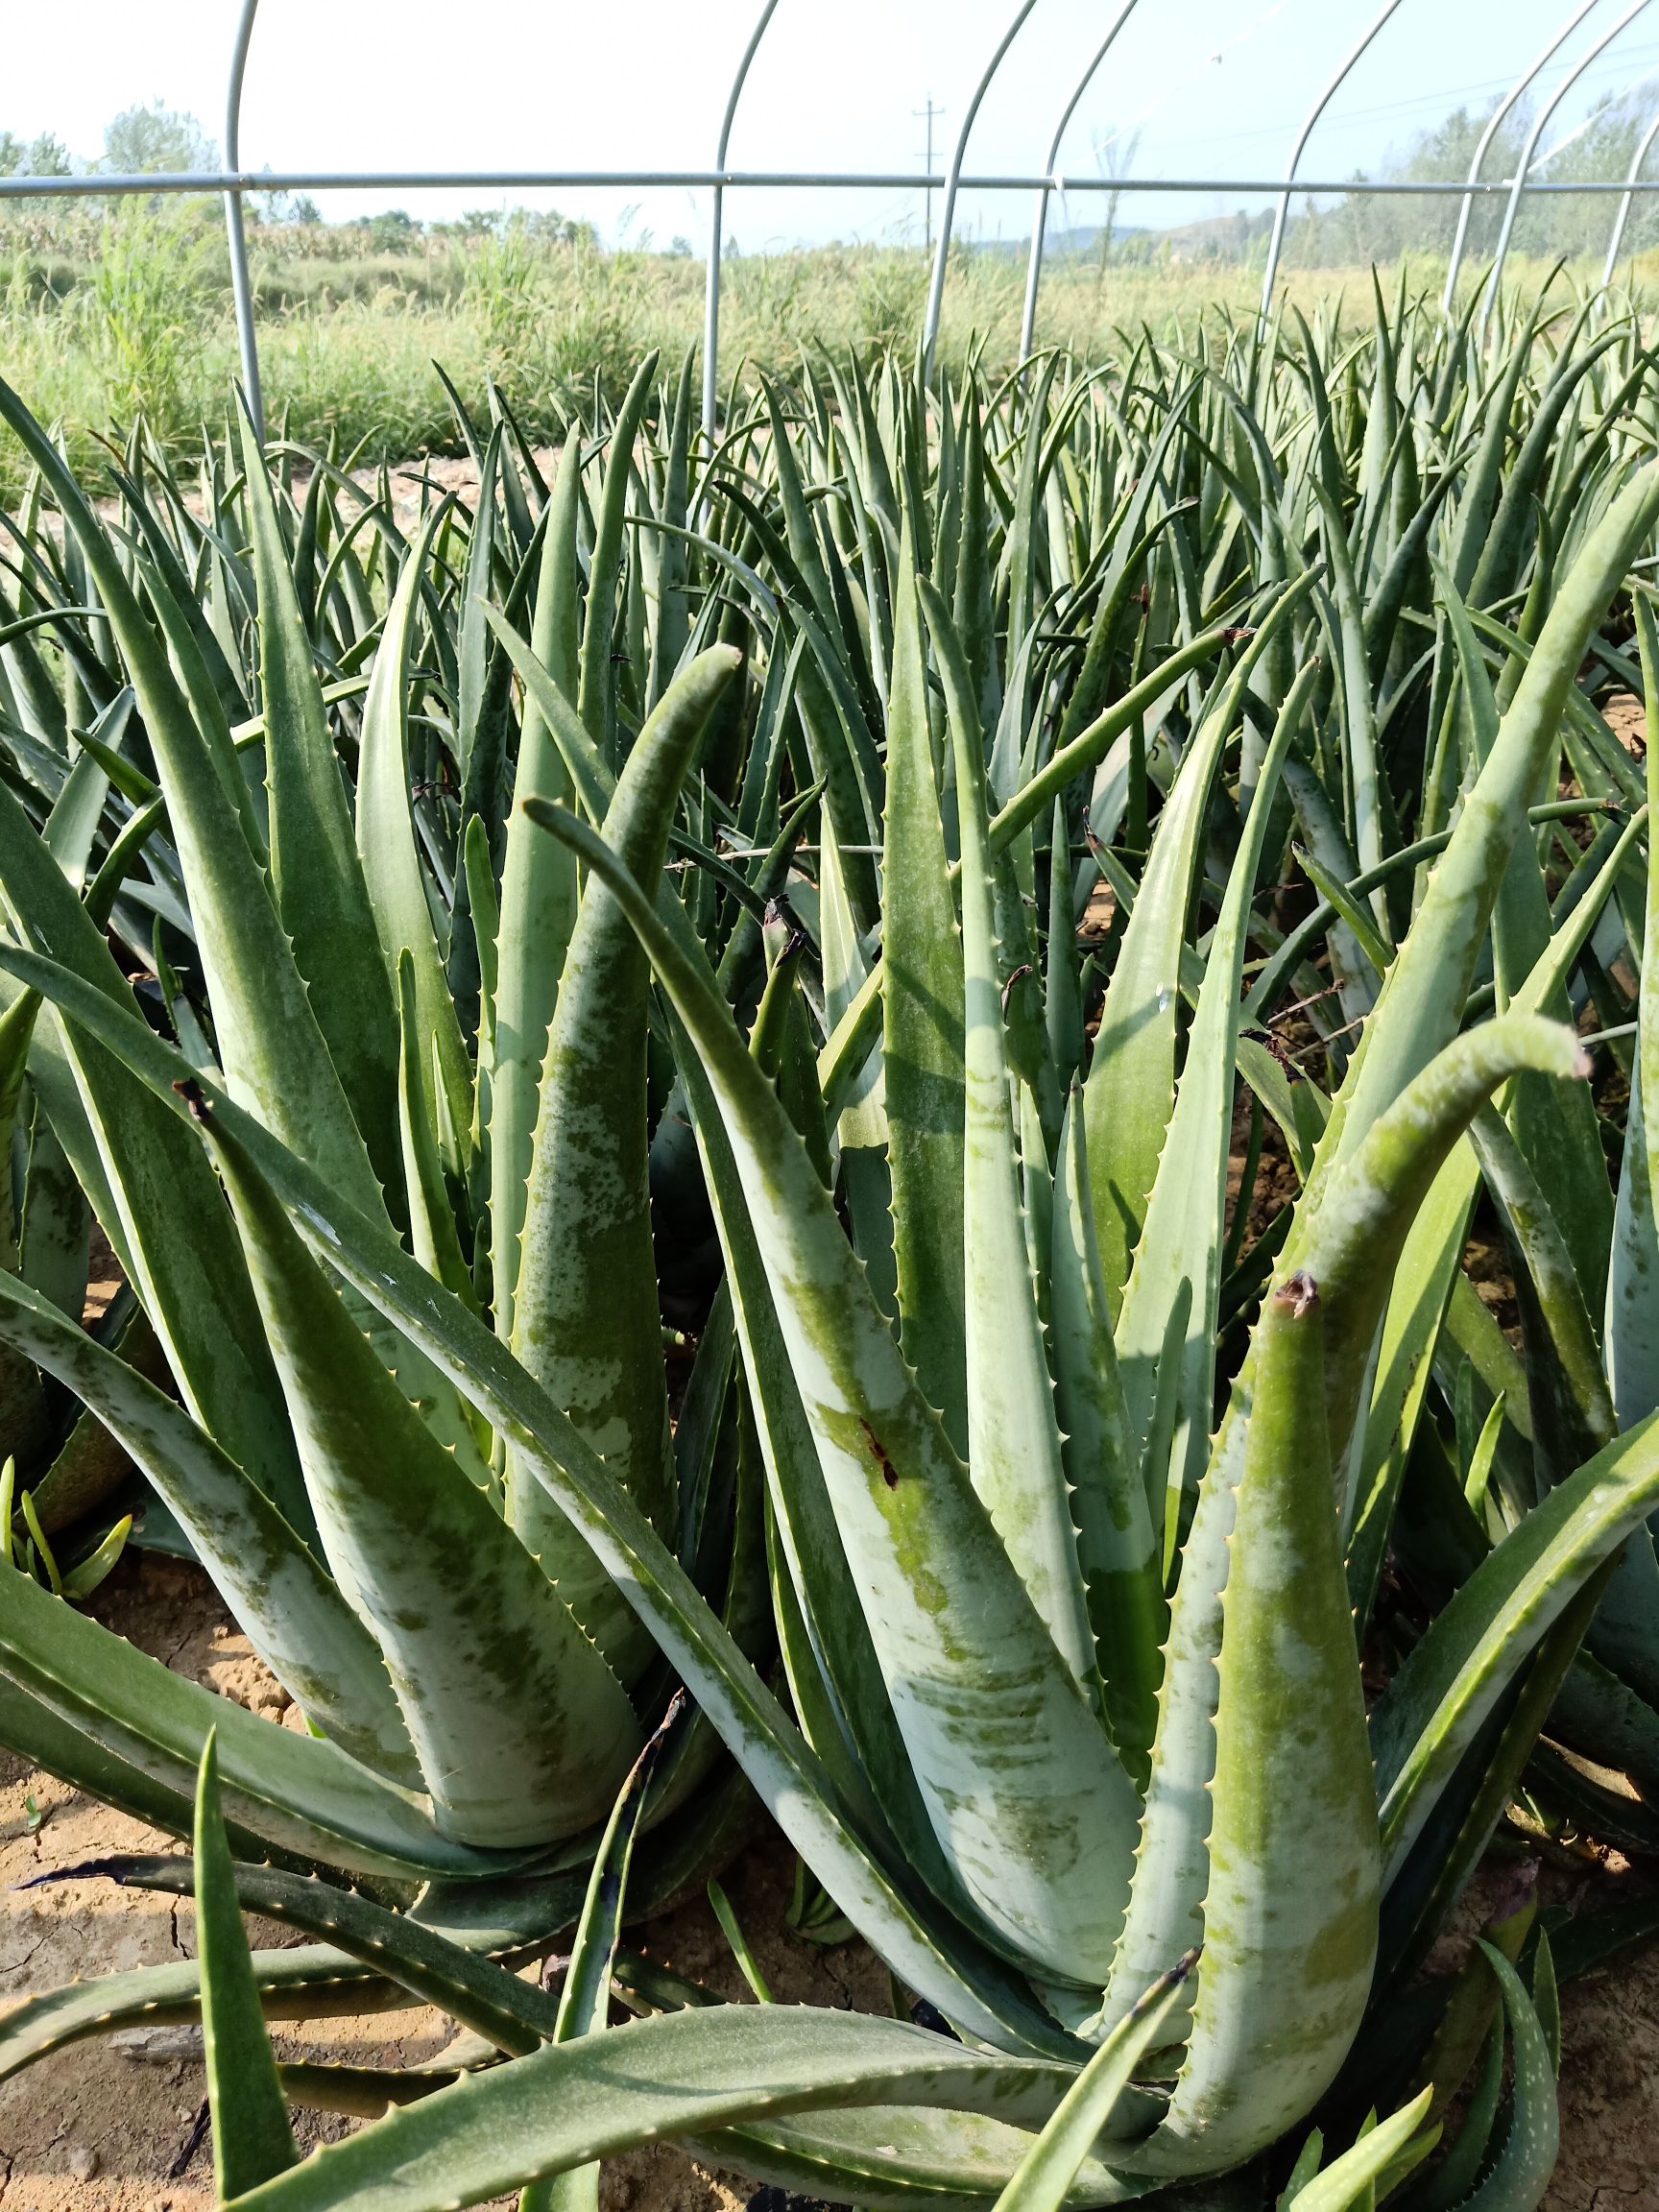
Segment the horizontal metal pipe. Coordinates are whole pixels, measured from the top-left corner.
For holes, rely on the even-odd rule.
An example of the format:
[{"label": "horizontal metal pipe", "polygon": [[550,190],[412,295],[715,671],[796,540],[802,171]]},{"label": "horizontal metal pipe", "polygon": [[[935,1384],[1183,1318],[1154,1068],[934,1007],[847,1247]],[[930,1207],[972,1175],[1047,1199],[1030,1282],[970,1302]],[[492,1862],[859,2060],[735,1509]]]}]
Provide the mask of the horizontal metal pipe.
[{"label": "horizontal metal pipe", "polygon": [[[611,172],[258,172],[239,171],[33,178],[16,176],[0,177],[0,200],[233,192],[276,193],[349,190],[654,188],[938,190],[945,177],[902,173],[683,170]],[[1031,174],[962,176],[961,191],[1243,194],[1276,198],[1284,189],[1284,178],[1107,178]],[[1445,197],[1507,195],[1513,180],[1468,181],[1370,181],[1346,180],[1295,182],[1298,196],[1383,197]],[[1527,184],[1527,194],[1617,196],[1626,190],[1659,191],[1659,180],[1600,180]]]}]

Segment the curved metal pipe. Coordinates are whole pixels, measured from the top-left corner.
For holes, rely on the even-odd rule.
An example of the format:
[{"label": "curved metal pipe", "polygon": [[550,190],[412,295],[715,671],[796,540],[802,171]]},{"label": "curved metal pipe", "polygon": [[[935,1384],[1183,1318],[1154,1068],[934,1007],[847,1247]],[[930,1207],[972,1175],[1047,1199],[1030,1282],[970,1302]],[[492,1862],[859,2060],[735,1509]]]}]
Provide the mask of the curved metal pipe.
[{"label": "curved metal pipe", "polygon": [[1303,152],[1317,122],[1337,90],[1399,6],[1400,0],[1387,0],[1327,84],[1306,118],[1294,145],[1275,212],[1261,302],[1260,319],[1264,326],[1270,311],[1292,188]]},{"label": "curved metal pipe", "polygon": [[954,147],[945,187],[924,336],[924,376],[929,378],[938,336],[955,202],[969,138],[982,100],[1017,35],[1032,12],[1037,0],[1022,0],[988,62],[971,97]]},{"label": "curved metal pipe", "polygon": [[[242,186],[227,187],[224,197],[233,301],[246,401],[256,437],[263,445],[265,428],[262,390],[253,317],[253,307],[242,207]],[[243,0],[228,82],[224,162],[226,172],[233,174],[240,170],[240,109],[248,56],[258,0]]]},{"label": "curved metal pipe", "polygon": [[1599,288],[1604,292],[1612,281],[1635,191],[1646,157],[1659,132],[1659,113],[1656,114],[1638,145],[1615,219]]},{"label": "curved metal pipe", "polygon": [[1634,4],[1594,43],[1550,97],[1529,129],[1520,155],[1505,207],[1493,265],[1482,302],[1477,334],[1477,346],[1482,345],[1497,298],[1527,175],[1545,127],[1565,97],[1589,67],[1648,6],[1651,0],[1634,0]]},{"label": "curved metal pipe", "polygon": [[1033,349],[1036,313],[1046,235],[1046,210],[1061,144],[1075,109],[1138,0],[1124,0],[1063,108],[1045,159],[1045,180],[1037,195],[1022,317],[1021,349],[1022,358],[1028,358]]},{"label": "curved metal pipe", "polygon": [[1500,128],[1567,38],[1599,4],[1600,0],[1583,0],[1509,90],[1488,121],[1478,143],[1469,168],[1466,191],[1459,209],[1442,303],[1443,315],[1451,315],[1475,197],[1473,187],[1479,181],[1485,156]]},{"label": "curved metal pipe", "polygon": [[[717,180],[713,187],[706,289],[702,428],[711,443],[714,434],[717,406],[719,327],[724,183]],[[776,11],[780,0],[765,0],[733,79],[721,127],[715,159],[716,171],[723,174],[727,165],[729,142],[741,94],[752,63]]]}]

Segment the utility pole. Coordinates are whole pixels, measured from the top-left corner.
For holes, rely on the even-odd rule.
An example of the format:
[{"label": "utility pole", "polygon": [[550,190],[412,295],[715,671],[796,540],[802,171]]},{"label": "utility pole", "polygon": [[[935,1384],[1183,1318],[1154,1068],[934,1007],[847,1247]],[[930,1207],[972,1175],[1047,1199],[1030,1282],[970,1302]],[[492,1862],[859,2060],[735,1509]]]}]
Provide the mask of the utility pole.
[{"label": "utility pole", "polygon": [[[926,173],[930,180],[933,173],[933,126],[936,119],[943,117],[947,110],[933,103],[929,92],[925,109],[912,110],[913,117],[926,118]],[[926,193],[925,251],[930,255],[932,249],[932,189],[930,181]]]}]

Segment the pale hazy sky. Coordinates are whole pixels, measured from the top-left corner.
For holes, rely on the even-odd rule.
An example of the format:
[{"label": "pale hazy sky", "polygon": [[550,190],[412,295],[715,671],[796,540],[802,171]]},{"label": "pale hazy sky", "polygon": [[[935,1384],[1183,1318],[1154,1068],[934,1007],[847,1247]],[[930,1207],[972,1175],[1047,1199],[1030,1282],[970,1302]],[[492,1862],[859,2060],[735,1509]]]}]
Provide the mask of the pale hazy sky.
[{"label": "pale hazy sky", "polygon": [[[479,0],[261,0],[244,99],[243,164],[279,169],[708,167],[728,85],[759,0],[613,0],[603,9]],[[1142,177],[1278,176],[1309,104],[1379,7],[1379,0],[1141,0],[1068,132],[1061,169],[1098,175],[1101,139],[1138,132],[1132,172]],[[941,108],[935,164],[942,167],[974,81],[1012,13],[1015,0],[782,0],[750,78],[732,141],[732,163],[756,168],[921,171],[925,126],[913,113],[930,96]],[[192,111],[219,137],[236,0],[73,0],[54,10],[5,0],[0,124],[27,136],[49,129],[84,156],[99,152],[105,121],[130,102],[156,98]],[[1317,128],[1302,165],[1306,178],[1340,178],[1400,147],[1456,105],[1488,106],[1572,12],[1573,0],[1403,0]],[[1038,170],[1063,104],[1118,0],[1039,0],[979,114],[967,167],[987,174]],[[920,236],[920,195],[877,190],[815,193],[763,190],[728,195],[727,233],[748,252],[809,238]],[[539,197],[597,222],[606,236],[682,233],[700,247],[709,217],[706,193],[563,191]],[[1564,104],[1549,139],[1579,118],[1589,100],[1640,84],[1659,108],[1659,0],[1651,0]],[[511,196],[476,191],[330,195],[325,208],[336,216],[396,204],[435,216]],[[1166,224],[1232,209],[1239,195],[1128,199],[1119,219]],[[965,195],[960,220],[980,234],[1022,234],[1030,218],[1023,197]],[[1600,0],[1540,85],[1547,91],[1628,8],[1631,0]],[[1091,223],[1097,203],[1079,193],[1069,219]]]}]

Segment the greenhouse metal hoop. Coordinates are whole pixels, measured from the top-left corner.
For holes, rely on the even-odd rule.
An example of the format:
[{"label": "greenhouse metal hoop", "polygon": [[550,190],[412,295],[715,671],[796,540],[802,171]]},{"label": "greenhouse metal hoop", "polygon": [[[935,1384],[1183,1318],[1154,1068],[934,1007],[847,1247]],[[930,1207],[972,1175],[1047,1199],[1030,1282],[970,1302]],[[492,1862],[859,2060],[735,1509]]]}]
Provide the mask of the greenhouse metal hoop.
[{"label": "greenhouse metal hoop", "polygon": [[239,166],[241,102],[258,0],[242,0],[228,76],[224,164],[218,171],[0,178],[0,199],[217,194],[224,200],[242,380],[250,415],[262,440],[266,426],[242,203],[248,192],[390,189],[702,188],[712,192],[706,290],[702,423],[711,435],[717,412],[724,194],[741,188],[944,190],[923,341],[930,368],[939,333],[956,199],[962,190],[1034,193],[1037,199],[1021,336],[1023,354],[1032,350],[1049,195],[1054,192],[1271,194],[1276,204],[1262,305],[1263,318],[1270,310],[1291,194],[1364,197],[1457,197],[1461,201],[1447,301],[1460,262],[1474,198],[1503,196],[1505,212],[1482,307],[1481,332],[1501,282],[1523,195],[1620,196],[1600,287],[1610,284],[1634,195],[1659,189],[1640,173],[1659,129],[1656,116],[1623,179],[1539,182],[1528,176],[1541,131],[1568,90],[1650,3],[1636,0],[1568,74],[1531,128],[1513,178],[1487,180],[1479,174],[1498,127],[1598,0],[1576,0],[1561,29],[1508,92],[1485,129],[1464,181],[1307,180],[1297,176],[1301,156],[1318,119],[1400,4],[1386,0],[1325,86],[1304,122],[1283,177],[1161,179],[1066,177],[1057,168],[1060,145],[1071,116],[1139,0],[1123,0],[1061,112],[1043,171],[1032,174],[968,175],[968,143],[984,98],[1037,1],[1021,0],[979,75],[945,173],[739,170],[728,165],[729,140],[750,69],[778,11],[779,0],[764,0],[729,88],[713,166],[707,170],[549,170],[246,171]]}]

